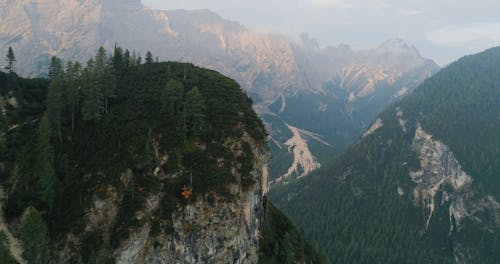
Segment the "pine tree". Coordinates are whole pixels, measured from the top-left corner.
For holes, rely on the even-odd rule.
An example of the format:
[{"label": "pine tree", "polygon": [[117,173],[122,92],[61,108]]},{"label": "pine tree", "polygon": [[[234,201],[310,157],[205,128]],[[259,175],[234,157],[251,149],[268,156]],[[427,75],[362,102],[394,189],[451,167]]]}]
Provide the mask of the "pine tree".
[{"label": "pine tree", "polygon": [[45,222],[40,212],[33,208],[28,210],[27,214],[23,218],[21,225],[20,235],[23,251],[22,255],[25,260],[29,263],[34,263],[38,264],[45,263],[48,259],[48,230]]},{"label": "pine tree", "polygon": [[53,207],[55,196],[54,186],[55,182],[55,173],[53,167],[54,154],[50,140],[50,125],[46,114],[44,115],[40,121],[38,128],[38,135],[36,149],[37,158],[36,163],[36,167],[37,179],[36,183],[38,196],[41,201],[49,210]]},{"label": "pine tree", "polygon": [[64,108],[64,72],[62,68],[62,63],[60,59],[53,57],[51,65],[49,69],[49,74],[51,81],[48,89],[47,100],[47,112],[51,127],[55,130],[60,141],[62,141],[62,116]]},{"label": "pine tree", "polygon": [[123,74],[123,73],[125,69],[125,60],[123,50],[121,47],[115,45],[112,60],[113,67],[115,74],[119,75]]},{"label": "pine tree", "polygon": [[113,71],[111,63],[106,56],[106,51],[101,46],[95,58],[95,72],[97,79],[96,84],[101,91],[104,100],[103,105],[104,103],[104,111],[106,114],[108,110],[109,100],[110,98],[115,97],[116,83],[115,76],[113,75]]},{"label": "pine tree", "polygon": [[142,63],[142,58],[140,53],[138,53],[137,58],[135,64],[137,65],[141,65]]},{"label": "pine tree", "polygon": [[51,59],[51,62],[49,68],[49,72],[48,74],[50,79],[52,79],[56,76],[61,74],[63,71],[62,60],[57,57],[53,56]]},{"label": "pine tree", "polygon": [[82,112],[83,120],[89,121],[90,120],[95,120],[100,118],[104,108],[102,91],[98,84],[98,78],[95,65],[96,65],[93,59],[90,59],[87,63],[87,65],[82,74],[82,83],[83,97]]},{"label": "pine tree", "polygon": [[71,128],[73,132],[74,130],[75,116],[78,111],[79,107],[79,100],[80,96],[79,89],[81,85],[81,73],[82,69],[80,62],[68,62],[64,82],[65,80],[65,88],[66,86],[65,95],[65,104],[68,111],[70,115],[71,123]]},{"label": "pine tree", "polygon": [[130,50],[129,52],[128,48],[124,53],[124,68],[125,72],[126,70],[127,72],[131,65],[131,63]]},{"label": "pine tree", "polygon": [[155,61],[153,61],[153,56],[151,52],[149,50],[146,54],[145,63],[147,64],[151,64]]},{"label": "pine tree", "polygon": [[104,103],[105,107],[105,113],[107,113],[110,99],[116,97],[116,89],[117,83],[115,75],[113,73],[112,69],[110,65],[108,65],[105,69],[103,75],[102,74],[103,89],[103,93],[105,101]]},{"label": "pine tree", "polygon": [[8,51],[6,56],[7,66],[4,68],[10,73],[14,72],[13,71],[13,68],[14,64],[16,61],[15,55],[13,50],[12,47],[9,46]]}]

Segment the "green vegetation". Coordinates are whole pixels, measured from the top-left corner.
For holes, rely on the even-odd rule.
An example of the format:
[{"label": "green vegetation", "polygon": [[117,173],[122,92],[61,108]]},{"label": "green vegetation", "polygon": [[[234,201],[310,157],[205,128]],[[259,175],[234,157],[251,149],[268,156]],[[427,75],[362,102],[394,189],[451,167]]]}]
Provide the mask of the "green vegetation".
[{"label": "green vegetation", "polygon": [[13,73],[13,67],[16,60],[14,52],[12,48],[12,47],[9,46],[8,51],[6,57],[7,66],[5,68],[9,73]]},{"label": "green vegetation", "polygon": [[[10,192],[3,211],[8,222],[24,219],[21,228],[21,240],[24,248],[29,248],[24,257],[31,263],[39,263],[48,258],[49,249],[61,247],[58,243],[69,233],[82,238],[84,244],[74,257],[89,263],[111,263],[110,254],[120,241],[126,238],[131,228],[141,226],[144,220],[135,218],[135,213],[144,208],[145,198],[152,193],[163,192],[161,207],[155,214],[153,232],[171,232],[171,212],[197,198],[233,199],[227,187],[229,183],[238,184],[245,190],[256,182],[251,173],[255,159],[253,147],[265,148],[265,127],[252,109],[252,102],[242,91],[236,82],[212,71],[181,63],[154,63],[151,54],[146,55],[146,64],[140,64],[141,58],[117,47],[111,57],[102,49],[82,67],[78,62],[65,62],[53,57],[49,71],[49,79],[21,79],[14,73],[8,74],[0,73],[2,104],[5,113],[0,115],[1,140],[3,150],[0,154],[1,184]],[[85,209],[90,208],[95,196],[103,198],[111,196],[110,189],[123,196],[118,196],[119,210],[109,237],[104,236],[99,229],[85,230]],[[311,251],[297,233],[287,230],[305,251],[296,253],[308,257]],[[194,188],[192,196],[186,200],[180,193],[184,185]],[[292,230],[288,221],[286,228]]]},{"label": "green vegetation", "polygon": [[35,209],[31,209],[25,216],[21,224],[21,232],[20,236],[22,244],[23,250],[23,258],[29,263],[46,263],[48,259],[48,232],[47,227],[43,218],[40,212]]},{"label": "green vegetation", "polygon": [[[411,146],[416,126],[419,122],[424,130],[449,146],[466,172],[474,178],[473,192],[500,198],[500,115],[500,48],[495,48],[477,55],[465,57],[426,81],[413,93],[380,115],[384,125],[373,134],[360,140],[343,154],[310,176],[286,187],[274,190],[271,197],[304,231],[307,238],[318,243],[334,263],[454,263],[454,251],[457,247],[468,248],[466,259],[472,263],[498,263],[500,256],[498,249],[500,234],[498,226],[489,231],[485,221],[492,221],[493,216],[482,215],[483,224],[466,220],[461,223],[462,229],[450,231],[449,202],[440,198],[428,229],[422,207],[415,204],[412,191],[415,186],[409,176],[409,172],[418,170],[420,166],[415,153]],[[397,118],[398,107],[402,111],[408,133],[403,132]],[[402,187],[405,193],[398,194],[398,187]]]},{"label": "green vegetation", "polygon": [[328,259],[315,248],[309,245],[304,239],[302,234],[297,231],[291,221],[265,198],[264,201],[264,220],[262,238],[260,241],[259,256],[259,263],[263,264],[284,263],[292,263],[317,264],[328,263]]},{"label": "green vegetation", "polygon": [[4,231],[0,231],[0,263],[5,264],[15,264],[17,263],[11,254],[10,249],[10,244],[7,236]]}]

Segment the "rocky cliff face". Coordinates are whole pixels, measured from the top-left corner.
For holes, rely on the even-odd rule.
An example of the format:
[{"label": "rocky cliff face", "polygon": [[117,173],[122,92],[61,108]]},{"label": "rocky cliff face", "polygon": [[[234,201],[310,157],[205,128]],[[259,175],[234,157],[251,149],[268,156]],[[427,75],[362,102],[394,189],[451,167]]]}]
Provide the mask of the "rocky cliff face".
[{"label": "rocky cliff face", "polygon": [[[479,225],[488,232],[493,233],[500,228],[500,203],[491,195],[480,194],[473,185],[474,179],[465,172],[449,147],[439,141],[434,139],[418,125],[413,143],[413,147],[419,156],[420,164],[420,170],[410,172],[410,177],[416,185],[412,192],[416,203],[424,209],[424,214],[427,229],[432,221],[437,223],[441,220],[433,220],[434,215],[441,211],[446,212],[449,218],[449,234],[463,232],[468,224]],[[472,251],[458,241],[453,248],[454,255],[456,263],[472,263],[476,257],[477,252]]]},{"label": "rocky cliff face", "polygon": [[[255,184],[243,190],[239,182],[229,185],[230,198],[211,194],[200,196],[195,200],[186,200],[185,206],[176,206],[170,217],[168,227],[163,226],[159,217],[161,213],[163,196],[172,194],[160,192],[151,193],[142,199],[140,209],[134,213],[132,221],[136,221],[142,224],[132,228],[126,227],[128,236],[118,238],[116,250],[99,250],[93,253],[98,259],[108,254],[108,259],[113,259],[117,264],[169,263],[258,263],[258,256],[261,222],[263,215],[263,197],[268,185],[266,176],[268,157],[267,150],[257,146],[247,135],[244,139],[253,145],[254,161],[254,170],[250,173],[256,180]],[[102,187],[92,195],[92,202],[90,207],[86,209],[85,230],[81,235],[70,234],[64,240],[59,242],[56,250],[58,256],[57,263],[65,263],[77,257],[88,234],[98,233],[108,242],[116,231],[113,228],[119,216],[120,207],[124,204],[125,189],[133,188],[132,179],[138,177],[128,170],[120,178],[121,188],[111,185]],[[158,166],[155,170],[155,176],[160,177],[175,178],[178,173],[164,175],[160,166],[166,161],[161,157],[157,157]],[[228,145],[236,151],[241,148],[241,141],[232,141]],[[237,169],[233,168],[233,173],[238,176]]]},{"label": "rocky cliff face", "polygon": [[[258,180],[250,189],[243,191],[236,185],[231,188],[231,193],[235,198],[231,200],[204,197],[174,212],[172,216],[172,227],[169,233],[155,234],[151,231],[153,223],[147,222],[141,227],[137,228],[131,233],[129,238],[121,243],[119,248],[114,253],[116,263],[210,263],[258,263],[258,250],[259,230],[263,213],[263,186],[267,184],[262,176],[267,165],[267,154],[260,149],[255,149],[256,158],[253,174]],[[138,213],[137,217],[151,217],[154,211],[158,210],[161,193],[146,198],[146,210]]]},{"label": "rocky cliff face", "polygon": [[[273,177],[297,177],[318,167],[310,165],[313,160],[321,164],[323,158],[341,149],[361,135],[364,128],[390,103],[405,95],[426,78],[437,70],[437,65],[421,56],[416,49],[399,40],[388,41],[375,49],[356,51],[347,46],[320,48],[317,43],[306,35],[296,42],[282,35],[256,33],[235,22],[228,21],[207,10],[186,11],[182,10],[162,11],[149,9],[141,5],[139,0],[110,1],[106,0],[72,0],[62,1],[28,0],[24,1],[6,0],[0,3],[0,51],[12,46],[18,56],[17,70],[23,74],[34,76],[45,72],[51,56],[58,56],[64,59],[83,60],[91,56],[100,45],[111,50],[116,43],[144,54],[148,49],[161,60],[171,60],[189,62],[219,71],[237,81],[256,101],[255,109],[266,119],[270,132],[277,144],[273,149],[279,150],[274,156],[293,156],[289,158],[273,160],[271,173]],[[311,159],[302,159],[286,143],[294,132],[287,125],[319,135],[316,139],[303,134],[306,152],[311,152]],[[305,122],[293,116],[296,110],[313,117],[313,122]],[[296,166],[300,168],[297,173],[289,174]],[[280,103],[277,109],[270,107]]]}]

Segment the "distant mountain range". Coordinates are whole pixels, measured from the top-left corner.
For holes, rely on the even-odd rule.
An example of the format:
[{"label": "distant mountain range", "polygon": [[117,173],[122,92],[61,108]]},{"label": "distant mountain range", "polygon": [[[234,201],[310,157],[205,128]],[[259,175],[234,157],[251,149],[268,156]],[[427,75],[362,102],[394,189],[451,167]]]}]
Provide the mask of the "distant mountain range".
[{"label": "distant mountain range", "polygon": [[327,252],[334,263],[450,263],[465,264],[486,263],[491,264],[500,263],[500,143],[500,48],[494,48],[479,54],[465,57],[447,67],[427,80],[413,92],[399,102],[385,110],[373,123],[358,142],[307,178],[276,189],[271,194],[273,199],[305,232],[306,236],[317,243]]},{"label": "distant mountain range", "polygon": [[254,100],[257,112],[263,117],[270,132],[271,148],[274,158],[271,164],[271,175],[274,181],[285,181],[290,178],[303,176],[320,167],[325,158],[337,153],[358,138],[366,127],[387,105],[403,96],[439,69],[434,62],[421,56],[415,47],[406,44],[401,40],[390,40],[375,49],[356,51],[345,45],[321,48],[315,40],[303,34],[298,41],[283,35],[256,33],[235,22],[226,20],[207,10],[186,11],[182,10],[163,11],[147,9],[139,0],[3,0],[0,5],[0,50],[7,50],[8,46],[13,47],[17,57],[17,68],[24,76],[37,76],[46,72],[51,56],[57,56],[66,60],[83,60],[93,55],[100,45],[110,50],[117,43],[143,54],[149,50],[161,60],[171,60],[189,62],[219,71],[235,79]]}]

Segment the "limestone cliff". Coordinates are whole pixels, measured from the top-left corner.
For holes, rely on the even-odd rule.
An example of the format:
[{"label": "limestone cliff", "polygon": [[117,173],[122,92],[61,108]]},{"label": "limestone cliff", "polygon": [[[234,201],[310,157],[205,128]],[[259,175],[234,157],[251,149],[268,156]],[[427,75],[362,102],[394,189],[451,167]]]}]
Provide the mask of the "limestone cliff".
[{"label": "limestone cliff", "polygon": [[[136,263],[258,263],[258,256],[261,222],[263,215],[263,187],[267,185],[263,176],[267,165],[268,155],[265,149],[257,146],[251,141],[255,157],[252,175],[257,181],[251,186],[244,190],[237,184],[233,184],[229,187],[232,198],[228,199],[214,194],[209,194],[187,201],[186,205],[178,207],[173,211],[171,217],[168,221],[170,226],[164,230],[159,220],[159,212],[162,208],[163,197],[168,194],[160,192],[149,193],[141,202],[140,209],[132,216],[141,224],[128,230],[128,235],[116,242],[118,247],[111,251],[99,251],[93,253],[103,258],[105,252],[111,255],[116,264]],[[88,212],[85,218],[85,233],[92,233],[99,232],[102,237],[112,237],[113,227],[125,195],[113,186],[107,186],[104,193],[92,195],[93,203],[85,210]],[[70,262],[74,257],[74,246],[83,244],[82,237],[68,235],[64,241],[60,241],[60,249],[58,255],[57,263],[63,263]],[[136,176],[128,169],[121,177],[121,183],[126,190],[132,184],[131,180]],[[242,146],[235,140],[231,146],[236,150]],[[158,177],[165,177],[159,169],[157,173]],[[161,157],[157,157],[159,165]],[[232,169],[236,174],[237,168]]]}]

